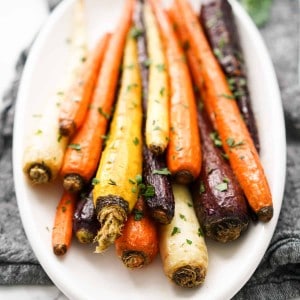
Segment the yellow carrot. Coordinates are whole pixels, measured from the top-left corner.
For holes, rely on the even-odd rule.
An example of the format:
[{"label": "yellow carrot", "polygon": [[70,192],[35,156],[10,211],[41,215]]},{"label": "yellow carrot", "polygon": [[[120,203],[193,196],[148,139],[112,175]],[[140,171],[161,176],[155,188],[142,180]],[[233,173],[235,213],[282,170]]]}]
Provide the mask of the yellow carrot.
[{"label": "yellow carrot", "polygon": [[156,154],[162,154],[165,150],[168,144],[169,138],[169,93],[168,75],[166,71],[166,64],[167,64],[161,39],[158,26],[156,22],[155,17],[149,5],[145,3],[144,11],[144,15],[147,39],[148,52],[149,62],[150,62],[149,71],[148,99],[147,103],[146,130],[145,134],[146,138],[146,143],[149,149]]},{"label": "yellow carrot", "polygon": [[94,188],[93,197],[98,219],[101,224],[101,228],[98,233],[96,238],[98,245],[95,252],[103,252],[120,235],[120,231],[129,213],[133,208],[138,198],[138,188],[137,184],[142,172],[142,137],[141,133],[142,119],[141,94],[141,81],[138,63],[136,41],[129,35],[126,42],[123,66],[123,71],[120,91],[105,150],[103,151],[99,166],[95,180],[96,184]]}]

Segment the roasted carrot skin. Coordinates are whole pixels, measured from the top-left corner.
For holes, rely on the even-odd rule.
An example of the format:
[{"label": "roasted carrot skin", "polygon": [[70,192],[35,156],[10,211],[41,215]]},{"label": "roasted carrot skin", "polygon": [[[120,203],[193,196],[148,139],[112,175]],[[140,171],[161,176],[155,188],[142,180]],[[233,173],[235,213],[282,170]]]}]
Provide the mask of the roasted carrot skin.
[{"label": "roasted carrot skin", "polygon": [[181,11],[183,16],[185,29],[188,35],[190,45],[198,59],[202,72],[207,96],[203,99],[204,103],[210,114],[210,118],[213,120],[220,135],[223,145],[225,151],[228,156],[230,164],[246,196],[248,203],[259,219],[264,222],[268,222],[273,217],[273,203],[270,188],[264,170],[252,139],[246,126],[241,116],[237,105],[229,88],[226,78],[214,56],[207,41],[202,28],[196,16],[188,2],[184,0],[181,1],[175,0],[176,8]]},{"label": "roasted carrot skin", "polygon": [[79,199],[76,206],[73,217],[73,231],[78,241],[85,244],[93,242],[99,229],[100,229],[100,224],[97,219],[96,212],[93,202],[92,193],[92,188],[89,186],[86,190],[80,193]]},{"label": "roasted carrot skin", "polygon": [[147,208],[144,199],[140,196],[132,212],[123,227],[121,236],[115,241],[115,246],[117,254],[121,259],[125,266],[131,269],[141,268],[151,263],[158,253],[158,233],[156,224],[147,212]]},{"label": "roasted carrot skin", "polygon": [[143,148],[143,179],[146,186],[152,186],[154,189],[154,195],[145,198],[150,213],[153,219],[162,224],[169,224],[174,216],[174,212],[175,206],[174,197],[172,189],[170,172],[168,171],[165,160],[165,155],[157,156],[152,153],[145,145]]},{"label": "roasted carrot skin", "polygon": [[260,147],[257,126],[252,108],[250,94],[247,83],[246,69],[243,56],[243,52],[240,43],[239,36],[235,22],[231,6],[227,0],[212,0],[201,5],[200,19],[211,47],[227,78],[228,83],[235,98],[254,143],[257,150],[259,153]]},{"label": "roasted carrot skin", "polygon": [[[65,154],[61,170],[61,174],[64,178],[64,188],[69,191],[74,192],[80,191],[83,187],[91,178],[95,172],[100,158],[103,141],[106,131],[107,116],[103,115],[97,106],[97,101],[93,99],[89,109],[84,123],[75,134],[71,140]],[[100,40],[95,51],[98,55],[102,57],[101,61],[103,60],[110,37],[110,34],[104,34]]]},{"label": "roasted carrot skin", "polygon": [[161,3],[153,0],[149,1],[156,16],[162,35],[167,58],[171,92],[170,101],[170,138],[167,151],[167,165],[173,176],[178,183],[186,184],[192,182],[199,175],[201,167],[201,151],[197,121],[197,112],[192,83],[184,55],[183,51],[166,12],[164,10]]},{"label": "roasted carrot skin", "polygon": [[226,159],[222,155],[222,147],[221,142],[216,131],[214,131],[204,110],[198,111],[198,122],[201,135],[203,160],[202,169],[199,177],[193,185],[193,199],[195,211],[200,224],[206,236],[220,242],[225,243],[237,239],[248,227],[250,219],[247,204],[242,190]]},{"label": "roasted carrot skin", "polygon": [[54,254],[58,256],[62,256],[66,253],[70,246],[72,238],[72,220],[75,207],[76,201],[77,200],[76,195],[68,193],[69,192],[64,191],[56,209],[54,224],[52,232],[52,245]]}]

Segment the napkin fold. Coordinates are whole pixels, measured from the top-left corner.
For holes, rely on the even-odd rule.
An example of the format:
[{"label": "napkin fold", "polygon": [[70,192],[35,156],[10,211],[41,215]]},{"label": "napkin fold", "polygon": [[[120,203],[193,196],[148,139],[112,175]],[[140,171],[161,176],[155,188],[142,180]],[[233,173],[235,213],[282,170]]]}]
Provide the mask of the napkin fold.
[{"label": "napkin fold", "polygon": [[[286,121],[288,149],[287,154],[287,171],[285,192],[278,224],[271,242],[258,268],[244,287],[234,296],[233,300],[248,299],[291,299],[300,296],[300,87],[298,83],[298,46],[299,34],[298,30],[300,23],[298,1],[292,0],[274,0],[269,21],[265,27],[260,30],[269,49],[276,71],[281,91]],[[19,215],[14,188],[12,172],[12,137],[14,110],[19,83],[28,52],[26,49],[21,54],[17,63],[15,79],[5,94],[3,107],[0,113],[0,238],[0,285],[33,284],[47,285],[52,283],[38,262],[26,238]],[[52,9],[60,0],[48,0],[49,8]]]}]

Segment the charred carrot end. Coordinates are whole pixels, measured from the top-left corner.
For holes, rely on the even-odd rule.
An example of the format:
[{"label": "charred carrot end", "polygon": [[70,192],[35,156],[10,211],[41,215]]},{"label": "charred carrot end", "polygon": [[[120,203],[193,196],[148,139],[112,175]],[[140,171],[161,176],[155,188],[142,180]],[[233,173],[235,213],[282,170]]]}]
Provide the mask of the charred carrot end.
[{"label": "charred carrot end", "polygon": [[72,237],[72,221],[74,209],[76,201],[76,196],[73,195],[67,192],[64,192],[57,206],[55,218],[54,225],[52,233],[52,245],[54,254],[59,256],[64,255],[67,251],[70,245]]},{"label": "charred carrot end", "polygon": [[147,213],[145,204],[143,199],[139,198],[131,214],[125,224],[122,230],[122,235],[115,241],[115,245],[117,254],[121,259],[126,267],[133,269],[140,268],[147,265],[152,262],[158,252],[158,237],[157,230],[156,226],[154,222]]},{"label": "charred carrot end", "polygon": [[[103,152],[97,172],[96,178],[99,183],[95,185],[93,195],[94,203],[101,226],[96,238],[98,245],[95,252],[103,252],[119,236],[122,227],[127,218],[127,214],[132,210],[138,198],[138,188],[134,180],[136,176],[142,174],[142,135],[141,130],[142,124],[141,83],[137,53],[136,40],[129,34],[126,42],[124,55],[123,68],[123,72],[121,80],[121,86],[108,138],[106,143],[106,147]],[[130,65],[130,69],[125,67]]]}]

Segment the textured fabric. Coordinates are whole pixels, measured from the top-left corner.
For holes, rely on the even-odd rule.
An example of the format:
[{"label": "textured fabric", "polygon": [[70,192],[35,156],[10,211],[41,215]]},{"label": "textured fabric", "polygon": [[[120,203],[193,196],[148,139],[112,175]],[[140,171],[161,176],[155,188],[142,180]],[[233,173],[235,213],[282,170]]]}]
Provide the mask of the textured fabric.
[{"label": "textured fabric", "polygon": [[[287,174],[285,192],[282,208],[277,227],[269,247],[261,263],[249,281],[234,298],[234,300],[247,299],[269,299],[282,300],[300,297],[300,88],[298,84],[298,57],[299,15],[298,0],[274,0],[269,22],[261,31],[274,63],[281,90],[286,120],[288,143]],[[26,58],[28,52],[24,51],[21,55],[16,68],[16,77],[11,87],[7,92],[4,99],[4,106],[0,116],[0,244],[0,284],[51,284],[51,282],[37,261],[24,234],[16,202],[12,174],[11,154],[14,107],[19,81]],[[49,8],[56,4],[58,0],[49,1]]]}]

